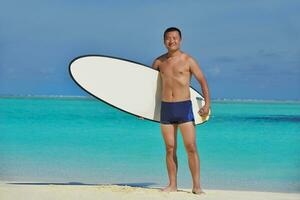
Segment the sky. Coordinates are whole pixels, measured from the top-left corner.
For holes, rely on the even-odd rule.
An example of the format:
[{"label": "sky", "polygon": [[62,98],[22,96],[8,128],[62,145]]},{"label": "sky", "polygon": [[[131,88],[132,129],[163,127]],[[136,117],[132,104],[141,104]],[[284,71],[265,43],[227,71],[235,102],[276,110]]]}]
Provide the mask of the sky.
[{"label": "sky", "polygon": [[[55,95],[76,96],[87,95],[72,80],[68,72],[68,66],[71,60],[78,56],[90,54],[108,55],[132,60],[150,66],[155,58],[166,52],[163,42],[163,33],[166,28],[173,26],[180,28],[182,32],[182,50],[196,59],[207,79],[212,99],[250,99],[273,100],[300,100],[300,0],[259,0],[247,1],[235,0],[163,1],[148,1],[144,0],[122,1],[113,0],[107,1],[87,0],[83,1],[75,0],[29,0],[25,1],[5,0],[0,0],[0,95]],[[201,92],[200,84],[194,78],[190,84]]]}]

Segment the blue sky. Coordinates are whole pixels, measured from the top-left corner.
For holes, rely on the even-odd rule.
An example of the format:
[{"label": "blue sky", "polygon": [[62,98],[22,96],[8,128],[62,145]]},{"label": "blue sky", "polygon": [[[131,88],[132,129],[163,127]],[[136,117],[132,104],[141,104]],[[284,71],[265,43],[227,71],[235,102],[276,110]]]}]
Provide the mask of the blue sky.
[{"label": "blue sky", "polygon": [[[2,0],[0,8],[0,95],[86,95],[70,78],[68,72],[68,64],[75,57],[87,54],[102,54],[120,57],[151,65],[154,58],[161,54],[165,53],[162,38],[163,31],[170,26],[178,26],[183,33],[182,49],[197,60],[205,74],[209,85],[212,98],[249,99],[271,99],[300,100],[300,1],[294,0],[267,0],[239,1],[235,0],[221,1],[107,1],[86,0],[82,1],[30,0],[26,1]],[[193,79],[192,84],[196,89],[200,90],[199,84]]]}]

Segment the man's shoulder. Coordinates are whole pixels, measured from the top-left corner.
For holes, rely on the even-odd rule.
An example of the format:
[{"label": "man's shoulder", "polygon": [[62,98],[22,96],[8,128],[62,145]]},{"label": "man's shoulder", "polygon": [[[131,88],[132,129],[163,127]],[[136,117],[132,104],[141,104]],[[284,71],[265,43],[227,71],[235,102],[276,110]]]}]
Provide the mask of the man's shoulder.
[{"label": "man's shoulder", "polygon": [[166,54],[162,54],[164,55],[161,55],[154,60],[152,66],[153,68],[159,70],[159,67],[165,58],[166,56]]},{"label": "man's shoulder", "polygon": [[182,52],[181,56],[182,54],[182,58],[183,58],[187,60],[192,58],[192,56],[191,56],[187,53],[186,52]]},{"label": "man's shoulder", "polygon": [[166,52],[165,54],[163,54],[159,56],[154,60],[158,62],[163,62],[166,58],[166,54],[167,56]]},{"label": "man's shoulder", "polygon": [[192,56],[191,56],[187,53],[183,52],[182,54],[182,58],[186,61],[188,62],[192,60],[194,60]]}]

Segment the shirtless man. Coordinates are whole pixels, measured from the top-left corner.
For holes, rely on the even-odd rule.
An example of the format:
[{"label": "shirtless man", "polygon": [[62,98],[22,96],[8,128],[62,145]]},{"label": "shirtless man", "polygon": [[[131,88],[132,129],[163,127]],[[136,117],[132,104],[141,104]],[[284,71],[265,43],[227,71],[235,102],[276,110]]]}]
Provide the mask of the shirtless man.
[{"label": "shirtless man", "polygon": [[209,90],[204,76],[195,60],[190,56],[180,50],[181,36],[180,30],[174,27],[170,27],[164,33],[164,44],[168,51],[167,53],[160,56],[154,61],[152,67],[157,70],[159,70],[162,82],[162,88],[161,119],[161,129],[166,148],[166,161],[169,180],[169,185],[162,190],[168,192],[177,191],[177,174],[178,166],[176,153],[177,143],[177,128],[179,128],[182,134],[183,140],[188,157],[188,161],[193,181],[192,193],[199,194],[203,193],[200,183],[200,162],[196,144],[196,134],[194,121],[194,117],[192,111],[192,105],[190,99],[190,92],[189,87],[192,74],[197,79],[201,86],[203,95],[205,100],[205,106],[199,110],[199,115],[204,116],[208,115],[210,106]]}]

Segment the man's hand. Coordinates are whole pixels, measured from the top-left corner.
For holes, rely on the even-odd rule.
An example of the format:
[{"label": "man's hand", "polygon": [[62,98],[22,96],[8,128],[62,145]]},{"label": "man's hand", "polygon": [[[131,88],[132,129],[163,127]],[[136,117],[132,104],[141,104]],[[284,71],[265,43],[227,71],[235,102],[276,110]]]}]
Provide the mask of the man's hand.
[{"label": "man's hand", "polygon": [[205,106],[201,108],[198,112],[200,116],[204,117],[208,115],[209,113],[209,106],[206,106],[205,104]]}]

